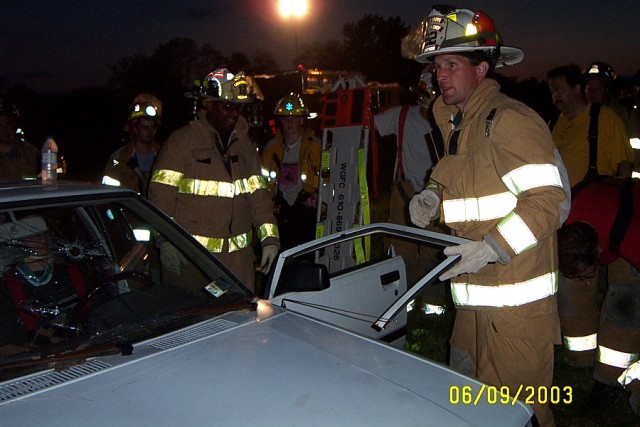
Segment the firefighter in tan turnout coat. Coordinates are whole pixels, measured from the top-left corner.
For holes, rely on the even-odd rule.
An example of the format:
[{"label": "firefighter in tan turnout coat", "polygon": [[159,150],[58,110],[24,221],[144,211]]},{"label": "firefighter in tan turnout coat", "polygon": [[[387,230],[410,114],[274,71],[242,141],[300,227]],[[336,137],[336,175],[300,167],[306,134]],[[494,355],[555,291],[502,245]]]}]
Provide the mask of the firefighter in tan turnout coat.
[{"label": "firefighter in tan turnout coat", "polygon": [[[172,217],[224,263],[249,289],[254,290],[254,255],[252,246],[254,228],[262,247],[261,271],[267,274],[279,250],[278,231],[271,207],[271,194],[266,181],[261,174],[259,155],[248,135],[248,123],[240,114],[243,105],[253,100],[247,93],[246,79],[243,73],[233,74],[225,69],[219,69],[208,74],[199,84],[199,92],[197,96],[201,98],[203,110],[198,112],[198,119],[175,131],[164,144],[156,162],[150,185],[149,200]],[[181,255],[176,249],[167,245],[161,249],[161,258],[164,267],[179,273]]]},{"label": "firefighter in tan turnout coat", "polygon": [[[461,260],[439,279],[451,279],[451,290],[456,309],[456,317],[451,340],[450,364],[453,368],[498,388],[506,386],[514,397],[520,387],[551,388],[553,378],[554,344],[560,344],[560,328],[557,310],[557,253],[555,235],[568,206],[561,174],[563,169],[546,124],[535,112],[523,104],[500,93],[498,84],[486,76],[497,66],[518,63],[524,55],[520,49],[503,46],[492,19],[483,12],[435,6],[423,26],[424,43],[414,59],[421,62],[434,61],[441,95],[434,103],[434,117],[444,136],[446,153],[435,166],[426,189],[412,199],[409,210],[415,225],[424,226],[440,215],[457,236],[467,238],[472,242],[446,248],[445,255],[461,255]],[[553,416],[547,404],[532,404],[540,426],[554,425]]]}]

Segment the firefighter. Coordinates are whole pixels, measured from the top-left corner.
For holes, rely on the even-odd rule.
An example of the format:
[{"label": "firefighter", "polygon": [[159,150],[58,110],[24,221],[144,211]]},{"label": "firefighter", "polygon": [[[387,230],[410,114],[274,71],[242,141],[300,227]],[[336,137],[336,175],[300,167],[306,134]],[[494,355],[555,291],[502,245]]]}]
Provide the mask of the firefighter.
[{"label": "firefighter", "polygon": [[614,91],[618,79],[615,71],[609,64],[602,62],[594,62],[583,70],[583,76],[585,88],[585,94],[588,101],[592,103],[597,103],[611,107],[618,115],[622,120],[629,136],[631,145],[634,150],[635,163],[634,170],[636,173],[640,173],[640,115],[630,95],[622,99],[617,97]]},{"label": "firefighter", "polygon": [[162,118],[162,103],[155,95],[144,93],[137,95],[130,106],[125,130],[129,136],[129,142],[117,150],[111,155],[104,170],[103,183],[110,185],[127,187],[146,197],[149,179],[153,164],[161,145],[155,137]]},{"label": "firefighter", "polygon": [[298,94],[291,93],[278,101],[274,113],[279,119],[281,125],[273,139],[267,143],[262,153],[263,174],[270,183],[274,194],[273,201],[274,212],[278,222],[282,250],[287,249],[314,239],[315,235],[315,226],[321,155],[321,143],[313,128],[304,124],[309,112],[302,99]]},{"label": "firefighter", "polygon": [[[524,55],[520,49],[504,46],[492,19],[484,12],[436,5],[421,25],[423,40],[414,56],[418,62],[434,62],[441,95],[434,101],[433,114],[445,140],[445,155],[435,166],[425,190],[413,197],[410,206],[411,219],[417,226],[424,226],[442,215],[444,222],[457,236],[469,239],[469,243],[444,248],[445,255],[461,257],[457,264],[440,276],[440,280],[451,279],[451,292],[456,308],[456,316],[450,343],[450,367],[493,386],[507,388],[513,397],[521,387],[550,388],[553,380],[554,345],[560,343],[560,327],[557,310],[557,260],[556,231],[561,223],[566,194],[553,141],[547,126],[537,113],[525,105],[502,94],[496,81],[488,77],[495,67],[519,63]],[[540,426],[554,425],[553,415],[547,403],[535,401],[532,406]]]},{"label": "firefighter", "polygon": [[[571,212],[565,224],[558,232],[559,262],[560,271],[565,280],[560,282],[559,303],[565,354],[572,361],[578,361],[594,367],[595,390],[599,389],[599,384],[616,385],[624,370],[639,360],[640,350],[640,253],[637,249],[637,243],[640,239],[640,181],[635,179],[606,177],[602,176],[586,181],[574,190]],[[594,279],[602,269],[606,272],[607,283],[602,300]],[[640,391],[640,384],[637,377],[634,385],[629,384],[626,389]]]},{"label": "firefighter", "polygon": [[[267,182],[261,174],[260,158],[255,146],[248,136],[248,123],[240,114],[244,105],[253,101],[248,93],[245,75],[241,72],[234,74],[221,67],[209,73],[204,79],[196,81],[197,89],[196,99],[202,108],[197,111],[197,118],[172,133],[164,144],[156,160],[149,189],[149,200],[172,217],[227,266],[249,289],[254,290],[254,255],[252,247],[253,229],[257,230],[257,237],[262,249],[262,256],[259,268],[264,274],[268,273],[279,249],[279,235],[271,204],[271,194]],[[163,266],[169,272],[179,276],[184,265],[183,258],[178,249],[165,242],[160,249]]]},{"label": "firefighter", "polygon": [[27,142],[18,126],[18,122],[20,115],[18,110],[14,104],[6,99],[0,99],[0,181],[5,180],[16,180],[28,178],[35,179],[38,173],[39,159],[40,154],[39,149]]}]

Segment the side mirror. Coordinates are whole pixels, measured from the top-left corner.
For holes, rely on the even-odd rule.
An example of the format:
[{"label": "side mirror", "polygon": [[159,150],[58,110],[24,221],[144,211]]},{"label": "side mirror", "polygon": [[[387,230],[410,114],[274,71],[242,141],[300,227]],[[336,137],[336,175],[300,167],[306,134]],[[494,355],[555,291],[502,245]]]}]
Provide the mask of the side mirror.
[{"label": "side mirror", "polygon": [[311,292],[324,290],[330,288],[330,280],[327,267],[323,264],[318,264],[307,261],[296,261],[284,266],[276,289],[273,296],[277,296],[289,292]]}]

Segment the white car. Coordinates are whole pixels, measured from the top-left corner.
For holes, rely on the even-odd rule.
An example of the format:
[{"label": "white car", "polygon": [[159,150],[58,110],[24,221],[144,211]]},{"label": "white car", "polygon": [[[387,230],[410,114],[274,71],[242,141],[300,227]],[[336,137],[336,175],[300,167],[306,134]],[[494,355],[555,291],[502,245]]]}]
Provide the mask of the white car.
[{"label": "white car", "polygon": [[[282,254],[275,266],[268,299],[258,299],[186,232],[136,193],[120,188],[60,181],[56,184],[24,183],[0,185],[0,406],[0,426],[323,426],[530,426],[533,410],[518,401],[505,403],[480,393],[483,385],[448,368],[384,342],[395,339],[404,325],[404,308],[414,289],[406,289],[402,263],[391,253],[331,274],[311,256],[296,256],[321,252],[323,246],[386,232],[444,245],[457,243],[453,238],[401,227],[371,226],[339,236],[330,236]],[[339,312],[359,313],[352,316],[332,316]],[[432,279],[426,277],[418,284],[425,285]],[[447,259],[441,269],[456,261]]]}]

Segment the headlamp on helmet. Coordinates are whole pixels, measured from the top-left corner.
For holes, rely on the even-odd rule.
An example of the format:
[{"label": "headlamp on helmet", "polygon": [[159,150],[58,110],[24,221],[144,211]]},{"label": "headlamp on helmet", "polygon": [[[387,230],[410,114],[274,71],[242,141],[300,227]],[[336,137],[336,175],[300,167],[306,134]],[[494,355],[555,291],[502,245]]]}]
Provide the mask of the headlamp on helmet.
[{"label": "headlamp on helmet", "polygon": [[161,118],[159,116],[158,108],[156,106],[149,104],[134,104],[131,109],[130,115],[129,116],[129,120],[134,120],[145,117],[155,119]]},{"label": "headlamp on helmet", "polygon": [[298,116],[307,117],[309,114],[308,110],[304,103],[302,99],[299,95],[292,92],[288,95],[280,99],[276,105],[274,112],[275,115],[280,116]]},{"label": "headlamp on helmet", "polygon": [[129,108],[128,122],[142,118],[147,118],[160,120],[162,115],[162,104],[160,100],[153,95],[146,93],[138,94]]},{"label": "headlamp on helmet", "polygon": [[222,101],[240,103],[247,103],[253,100],[248,91],[247,79],[244,73],[240,72],[235,75],[224,68],[221,68],[209,73],[204,79],[194,82],[198,88],[198,94],[204,103],[211,101]]},{"label": "headlamp on helmet", "polygon": [[[521,49],[503,46],[501,36],[496,30],[493,20],[484,12],[465,9],[458,9],[447,6],[435,6],[421,24],[421,43],[407,42],[403,39],[403,55],[408,56],[412,54],[408,50],[418,50],[413,57],[419,62],[431,62],[436,55],[445,54],[462,54],[476,52],[484,53],[486,60],[497,67],[504,65],[511,65],[519,62],[525,57]],[[407,36],[415,38],[415,32]]]}]

